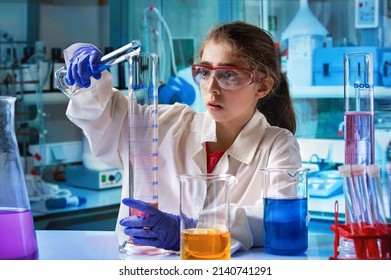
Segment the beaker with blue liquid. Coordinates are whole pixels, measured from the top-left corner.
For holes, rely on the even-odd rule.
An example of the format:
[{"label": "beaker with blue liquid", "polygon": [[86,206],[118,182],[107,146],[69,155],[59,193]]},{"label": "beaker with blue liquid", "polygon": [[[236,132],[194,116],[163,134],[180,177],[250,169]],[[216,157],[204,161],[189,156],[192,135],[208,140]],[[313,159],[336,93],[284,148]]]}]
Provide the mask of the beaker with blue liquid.
[{"label": "beaker with blue liquid", "polygon": [[263,215],[264,219],[264,248],[266,253],[280,255],[295,255],[304,253],[307,249],[308,245],[308,184],[307,186],[309,168],[264,168],[260,170],[262,177],[262,184],[264,195],[264,211]]},{"label": "beaker with blue liquid", "polygon": [[31,260],[38,259],[38,248],[34,224],[29,201],[25,180],[14,128],[15,108],[16,97],[0,96],[0,231],[1,235],[0,242],[0,260]]}]

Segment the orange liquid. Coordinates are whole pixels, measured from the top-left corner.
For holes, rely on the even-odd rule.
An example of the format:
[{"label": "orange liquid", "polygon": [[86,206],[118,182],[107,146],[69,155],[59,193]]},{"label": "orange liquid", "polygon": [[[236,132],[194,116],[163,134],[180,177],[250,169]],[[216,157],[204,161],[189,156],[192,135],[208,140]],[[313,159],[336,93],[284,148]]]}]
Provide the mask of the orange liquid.
[{"label": "orange liquid", "polygon": [[181,259],[186,260],[230,260],[230,233],[226,231],[223,232],[216,229],[206,229],[198,228],[196,229],[189,229],[182,231],[181,236]]}]

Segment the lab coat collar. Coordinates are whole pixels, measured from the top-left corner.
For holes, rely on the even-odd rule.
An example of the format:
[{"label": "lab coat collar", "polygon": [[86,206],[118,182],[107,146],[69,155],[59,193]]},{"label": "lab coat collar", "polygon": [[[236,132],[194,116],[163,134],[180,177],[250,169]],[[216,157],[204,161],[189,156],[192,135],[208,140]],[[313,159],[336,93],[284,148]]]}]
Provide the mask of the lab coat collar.
[{"label": "lab coat collar", "polygon": [[[253,116],[250,120],[242,130],[234,142],[228,150],[227,154],[237,160],[246,164],[249,164],[254,157],[256,152],[258,148],[259,143],[264,133],[265,129],[268,124],[266,119],[257,109]],[[205,142],[217,142],[216,131],[216,123],[208,112],[206,111],[204,121],[202,127],[201,136],[201,140],[202,146],[205,150]],[[195,157],[202,151],[202,147],[197,153]]]}]

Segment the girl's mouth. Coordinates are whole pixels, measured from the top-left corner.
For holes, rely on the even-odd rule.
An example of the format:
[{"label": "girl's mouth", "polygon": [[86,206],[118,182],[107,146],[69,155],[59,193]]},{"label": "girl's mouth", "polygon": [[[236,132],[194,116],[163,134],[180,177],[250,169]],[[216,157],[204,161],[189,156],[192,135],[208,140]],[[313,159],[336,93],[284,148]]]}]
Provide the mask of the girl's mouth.
[{"label": "girl's mouth", "polygon": [[217,111],[215,110],[221,110],[223,107],[220,105],[216,103],[209,102],[208,104],[208,108],[211,110]]}]

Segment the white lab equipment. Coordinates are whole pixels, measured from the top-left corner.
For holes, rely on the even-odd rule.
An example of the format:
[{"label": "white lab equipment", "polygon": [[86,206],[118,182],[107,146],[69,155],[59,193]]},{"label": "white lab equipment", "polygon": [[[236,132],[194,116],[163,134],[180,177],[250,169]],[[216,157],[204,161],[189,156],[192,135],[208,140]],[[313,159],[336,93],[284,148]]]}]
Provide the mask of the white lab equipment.
[{"label": "white lab equipment", "polygon": [[287,76],[290,83],[295,86],[312,86],[312,61],[314,48],[315,49],[322,46],[324,38],[328,35],[328,31],[313,14],[309,8],[307,0],[300,0],[300,7],[298,12],[287,28],[282,34],[281,42],[282,41],[288,40]]},{"label": "white lab equipment", "polygon": [[121,187],[123,183],[123,170],[115,168],[105,163],[92,154],[88,139],[83,132],[82,151],[82,161],[83,165],[67,166],[66,171],[66,183],[72,186],[90,189],[101,190],[110,188]]}]

